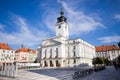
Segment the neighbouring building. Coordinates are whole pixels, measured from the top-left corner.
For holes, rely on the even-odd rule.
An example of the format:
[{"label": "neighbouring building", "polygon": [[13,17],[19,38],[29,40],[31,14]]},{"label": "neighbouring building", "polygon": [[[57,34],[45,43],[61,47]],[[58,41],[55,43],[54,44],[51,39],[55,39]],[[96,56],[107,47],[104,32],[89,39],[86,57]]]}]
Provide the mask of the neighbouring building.
[{"label": "neighbouring building", "polygon": [[15,54],[15,50],[12,49],[8,44],[4,43],[0,43],[0,64],[5,63],[13,63],[14,61]]},{"label": "neighbouring building", "polygon": [[42,46],[41,44],[38,48],[38,62],[40,62],[40,66],[43,67],[65,67],[82,66],[92,66],[92,58],[95,57],[95,47],[92,45],[83,40],[78,38],[79,39],[69,39],[69,24],[67,23],[67,19],[68,18],[64,17],[64,13],[63,10],[61,10],[60,15],[61,16],[57,18],[56,29],[56,36],[54,37],[49,38],[42,41]]},{"label": "neighbouring building", "polygon": [[30,50],[29,55],[29,61],[28,62],[34,63],[32,62],[37,62],[37,50]]},{"label": "neighbouring building", "polygon": [[38,51],[27,48],[21,48],[15,51],[15,61],[18,62],[34,62],[36,60],[37,56],[37,52]]},{"label": "neighbouring building", "polygon": [[120,54],[120,48],[115,45],[101,45],[103,46],[98,46],[94,47],[96,48],[96,56],[98,57],[102,57],[107,58],[111,61],[117,58]]}]

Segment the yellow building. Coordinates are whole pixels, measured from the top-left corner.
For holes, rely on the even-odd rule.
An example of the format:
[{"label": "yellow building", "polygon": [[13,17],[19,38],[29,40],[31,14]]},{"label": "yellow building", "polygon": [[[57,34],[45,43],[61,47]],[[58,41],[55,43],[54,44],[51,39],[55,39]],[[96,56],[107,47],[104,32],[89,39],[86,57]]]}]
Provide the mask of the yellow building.
[{"label": "yellow building", "polygon": [[33,50],[29,48],[18,48],[20,49],[16,50],[15,55],[15,61],[18,62],[35,62],[35,61],[37,57],[37,51],[35,50]]}]

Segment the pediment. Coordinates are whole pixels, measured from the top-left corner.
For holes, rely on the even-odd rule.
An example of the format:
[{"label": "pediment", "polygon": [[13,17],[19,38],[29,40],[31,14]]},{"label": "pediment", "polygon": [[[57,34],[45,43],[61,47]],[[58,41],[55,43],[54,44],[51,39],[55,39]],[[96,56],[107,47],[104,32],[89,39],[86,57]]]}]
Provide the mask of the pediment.
[{"label": "pediment", "polygon": [[53,45],[57,45],[61,44],[61,42],[51,39],[44,41],[43,46],[48,46]]}]

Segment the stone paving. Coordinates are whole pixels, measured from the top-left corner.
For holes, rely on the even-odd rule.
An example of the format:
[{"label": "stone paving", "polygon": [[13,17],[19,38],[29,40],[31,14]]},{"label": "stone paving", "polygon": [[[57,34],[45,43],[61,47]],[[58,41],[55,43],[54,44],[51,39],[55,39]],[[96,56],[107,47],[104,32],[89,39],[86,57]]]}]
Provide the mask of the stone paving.
[{"label": "stone paving", "polygon": [[[0,80],[75,80],[75,79],[72,78],[72,74],[76,71],[78,70],[73,68],[72,68],[70,69],[43,69],[27,70],[19,70],[18,75],[18,77],[16,78],[10,78],[0,77]],[[113,68],[115,67],[110,66],[105,69],[107,70],[98,71],[100,72],[95,72],[91,75],[88,75],[84,77],[77,79],[76,80],[120,80],[120,71],[117,71]]]}]

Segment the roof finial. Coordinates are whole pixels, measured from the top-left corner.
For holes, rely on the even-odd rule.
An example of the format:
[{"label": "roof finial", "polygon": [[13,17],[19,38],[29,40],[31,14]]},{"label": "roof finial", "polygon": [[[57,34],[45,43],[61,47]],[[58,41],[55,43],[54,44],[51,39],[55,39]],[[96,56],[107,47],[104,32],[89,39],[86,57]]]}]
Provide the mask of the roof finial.
[{"label": "roof finial", "polygon": [[64,15],[63,7],[61,7],[61,11],[60,12],[61,16],[65,16]]},{"label": "roof finial", "polygon": [[24,48],[24,46],[25,45],[21,44],[21,48]]}]

